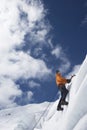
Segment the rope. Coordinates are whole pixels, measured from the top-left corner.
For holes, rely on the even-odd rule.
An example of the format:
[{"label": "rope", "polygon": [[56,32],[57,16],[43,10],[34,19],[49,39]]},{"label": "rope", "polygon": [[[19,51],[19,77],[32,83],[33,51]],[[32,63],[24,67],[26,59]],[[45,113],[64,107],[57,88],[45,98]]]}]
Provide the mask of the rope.
[{"label": "rope", "polygon": [[49,107],[51,103],[49,103],[47,107],[40,117],[38,121],[36,123],[32,129],[33,130],[35,129],[33,128],[37,128],[36,127],[40,121],[43,116],[44,116],[47,111],[47,110]]},{"label": "rope", "polygon": [[[37,128],[36,127],[40,121],[43,116],[44,116],[51,104],[51,102],[49,102],[48,106],[46,108],[36,123],[32,129],[33,130],[35,129],[33,128]],[[56,98],[57,94],[56,95],[54,99]]]}]

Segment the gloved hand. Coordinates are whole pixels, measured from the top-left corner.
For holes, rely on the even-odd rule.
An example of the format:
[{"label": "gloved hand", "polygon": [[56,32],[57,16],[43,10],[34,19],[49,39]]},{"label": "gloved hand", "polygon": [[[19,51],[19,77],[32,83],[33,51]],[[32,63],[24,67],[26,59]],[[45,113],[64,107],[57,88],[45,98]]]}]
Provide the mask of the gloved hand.
[{"label": "gloved hand", "polygon": [[67,83],[70,83],[71,81],[71,79],[67,79]]},{"label": "gloved hand", "polygon": [[70,83],[73,77],[77,75],[72,75],[70,79],[67,79],[67,83]]}]

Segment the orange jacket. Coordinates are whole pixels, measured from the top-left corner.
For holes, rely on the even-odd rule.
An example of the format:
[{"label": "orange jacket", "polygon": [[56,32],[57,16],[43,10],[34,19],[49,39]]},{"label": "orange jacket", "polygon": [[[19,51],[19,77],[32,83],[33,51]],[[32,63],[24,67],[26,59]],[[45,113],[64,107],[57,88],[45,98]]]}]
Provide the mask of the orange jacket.
[{"label": "orange jacket", "polygon": [[56,84],[59,86],[65,85],[67,83],[67,79],[63,78],[59,72],[57,75],[56,73]]}]

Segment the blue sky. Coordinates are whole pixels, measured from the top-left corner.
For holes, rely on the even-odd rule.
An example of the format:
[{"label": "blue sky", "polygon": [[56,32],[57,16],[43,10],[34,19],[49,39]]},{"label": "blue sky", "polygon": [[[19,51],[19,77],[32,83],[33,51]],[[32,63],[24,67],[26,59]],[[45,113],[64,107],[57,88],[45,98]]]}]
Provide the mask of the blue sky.
[{"label": "blue sky", "polygon": [[87,49],[87,43],[86,45],[87,37],[87,25],[86,21],[87,11],[87,1],[85,0],[81,0],[77,1],[69,0],[66,1],[62,0],[56,0],[55,2],[52,0],[44,0],[45,5],[49,8],[49,19],[51,23],[54,28],[53,27],[54,36],[54,40],[59,43],[62,44],[63,47],[66,48],[70,59],[73,64],[79,64],[83,60],[85,55],[86,55]]},{"label": "blue sky", "polygon": [[[0,34],[0,62],[1,60],[0,69],[1,67],[0,76],[0,104],[1,104],[0,108],[4,108],[27,104],[30,103],[39,103],[45,101],[53,101],[56,94],[58,90],[56,86],[55,79],[55,72],[58,68],[64,76],[70,75],[70,73],[73,74],[77,72],[80,66],[86,55],[87,45],[86,43],[87,39],[86,35],[87,33],[87,4],[86,0],[73,1],[67,0],[68,1],[60,0],[55,0],[55,2],[52,0],[42,0],[44,1],[36,0],[18,0],[14,1],[4,0],[1,6],[0,11],[0,29],[1,27]],[[5,91],[8,90],[8,93]]]}]

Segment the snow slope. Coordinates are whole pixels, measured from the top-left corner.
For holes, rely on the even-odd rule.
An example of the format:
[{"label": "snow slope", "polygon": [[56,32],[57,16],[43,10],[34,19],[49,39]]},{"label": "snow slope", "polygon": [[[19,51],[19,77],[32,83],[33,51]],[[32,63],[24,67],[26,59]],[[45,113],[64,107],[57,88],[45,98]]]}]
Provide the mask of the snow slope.
[{"label": "snow slope", "polygon": [[[86,57],[79,70],[79,71],[73,79],[71,84],[68,86],[69,90],[69,95],[68,93],[67,100],[69,101],[69,105],[68,106],[64,106],[64,111],[57,111],[56,108],[58,103],[58,99],[56,102],[52,103],[47,103],[47,102],[40,104],[32,104],[25,106],[20,106],[20,107],[3,110],[0,111],[0,130],[87,130],[87,55]],[[39,124],[38,122],[39,120]],[[45,111],[46,110],[48,111]]]},{"label": "snow slope", "polygon": [[86,57],[80,68],[79,72],[77,73],[76,78],[75,76],[72,82],[72,85],[70,86],[70,90],[69,94],[67,98],[69,100],[69,104],[68,106],[64,106],[64,110],[65,111],[61,112],[56,111],[57,102],[55,102],[53,107],[52,107],[48,113],[47,118],[46,116],[46,120],[43,124],[43,125],[42,129],[33,129],[36,130],[87,130],[87,55]]},{"label": "snow slope", "polygon": [[44,117],[46,113],[44,113],[45,109],[46,109],[49,104],[50,103],[45,102],[44,103],[38,104],[32,104],[24,106],[22,106],[14,108],[2,110],[0,112],[0,130],[33,130],[34,128],[34,127],[40,118],[43,113],[45,114],[44,115],[40,121],[41,122],[37,124],[37,126],[39,129],[42,122],[43,124]]}]

